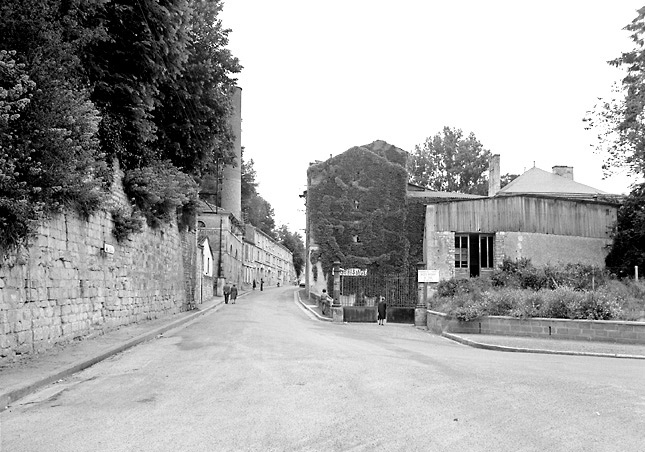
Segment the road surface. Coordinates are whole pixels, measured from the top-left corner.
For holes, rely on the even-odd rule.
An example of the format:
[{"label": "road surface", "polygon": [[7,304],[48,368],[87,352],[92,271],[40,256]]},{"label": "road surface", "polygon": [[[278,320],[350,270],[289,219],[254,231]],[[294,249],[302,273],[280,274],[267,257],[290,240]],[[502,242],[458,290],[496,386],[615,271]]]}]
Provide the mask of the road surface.
[{"label": "road surface", "polygon": [[250,293],[180,329],[133,348],[28,397],[0,415],[0,452],[51,451],[476,451],[645,451],[645,361],[590,357],[508,353],[469,348],[407,325],[341,324],[317,321],[294,300],[295,288],[286,287]]}]

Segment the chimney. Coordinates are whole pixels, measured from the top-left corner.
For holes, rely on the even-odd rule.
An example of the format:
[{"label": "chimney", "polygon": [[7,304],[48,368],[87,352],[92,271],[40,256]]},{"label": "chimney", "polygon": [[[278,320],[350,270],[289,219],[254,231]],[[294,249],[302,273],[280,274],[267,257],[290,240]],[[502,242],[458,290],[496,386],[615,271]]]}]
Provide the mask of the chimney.
[{"label": "chimney", "polygon": [[499,192],[501,184],[500,165],[500,154],[495,154],[490,157],[489,164],[489,185],[488,196],[493,197]]},{"label": "chimney", "polygon": [[573,167],[567,166],[561,166],[557,165],[552,167],[552,173],[565,178],[566,178],[570,180],[574,180],[573,175]]},{"label": "chimney", "polygon": [[235,136],[234,147],[236,166],[226,165],[223,170],[223,178],[221,195],[222,199],[221,203],[223,208],[231,212],[238,220],[242,220],[241,207],[241,96],[242,88],[235,87],[232,99],[233,107],[233,111],[229,121]]}]

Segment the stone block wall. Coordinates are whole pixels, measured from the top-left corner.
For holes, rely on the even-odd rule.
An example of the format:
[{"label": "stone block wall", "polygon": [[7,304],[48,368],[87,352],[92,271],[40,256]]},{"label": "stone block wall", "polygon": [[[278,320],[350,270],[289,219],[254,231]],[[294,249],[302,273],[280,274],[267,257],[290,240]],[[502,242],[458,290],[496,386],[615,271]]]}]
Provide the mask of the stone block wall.
[{"label": "stone block wall", "polygon": [[645,344],[645,322],[590,320],[577,320],[538,318],[523,319],[501,316],[490,316],[470,321],[460,321],[445,314],[429,310],[427,316],[427,328],[438,335],[445,331],[451,333],[503,335],[576,340],[602,341],[632,344]]},{"label": "stone block wall", "polygon": [[[134,234],[119,244],[112,234],[113,224],[111,213],[101,212],[86,219],[70,213],[58,215],[40,226],[29,246],[0,263],[0,360],[12,359],[17,355],[42,352],[57,344],[92,336],[126,325],[176,313],[189,309],[195,293],[196,240],[193,233],[180,233],[175,223],[154,230],[144,226],[143,232]],[[117,186],[110,202],[119,204],[125,199],[121,187]]]}]

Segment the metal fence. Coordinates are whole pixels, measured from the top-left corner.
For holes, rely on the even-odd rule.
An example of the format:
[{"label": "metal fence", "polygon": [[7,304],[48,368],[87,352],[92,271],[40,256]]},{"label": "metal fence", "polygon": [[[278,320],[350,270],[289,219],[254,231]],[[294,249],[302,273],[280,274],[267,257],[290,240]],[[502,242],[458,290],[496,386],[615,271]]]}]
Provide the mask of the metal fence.
[{"label": "metal fence", "polygon": [[416,306],[417,300],[417,283],[416,274],[408,275],[395,274],[397,275],[341,276],[340,283],[340,304],[343,306],[377,306],[379,296],[385,296],[388,307],[412,307]]}]

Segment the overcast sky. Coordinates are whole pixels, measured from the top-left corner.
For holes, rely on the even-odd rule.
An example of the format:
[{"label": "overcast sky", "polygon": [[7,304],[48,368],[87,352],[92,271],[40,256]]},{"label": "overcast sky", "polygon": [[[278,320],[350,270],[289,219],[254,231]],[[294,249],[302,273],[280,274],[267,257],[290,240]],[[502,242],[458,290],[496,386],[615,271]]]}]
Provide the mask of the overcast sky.
[{"label": "overcast sky", "polygon": [[549,171],[553,165],[574,166],[574,180],[610,193],[627,193],[630,181],[623,175],[603,180],[602,157],[593,152],[594,134],[584,130],[582,118],[622,75],[606,62],[633,48],[624,27],[636,17],[636,10],[645,4],[644,0],[547,0],[537,1],[497,0],[324,0],[227,0],[221,17],[226,28],[231,28],[229,47],[244,67],[238,79],[242,92],[242,140],[246,159],[254,159],[259,193],[274,207],[276,224],[284,224],[301,233],[305,225],[304,202],[298,197],[306,188],[306,171],[309,163],[379,139],[411,152],[415,146],[447,126],[473,132],[486,149],[501,156],[501,173],[520,174],[534,166]]}]

